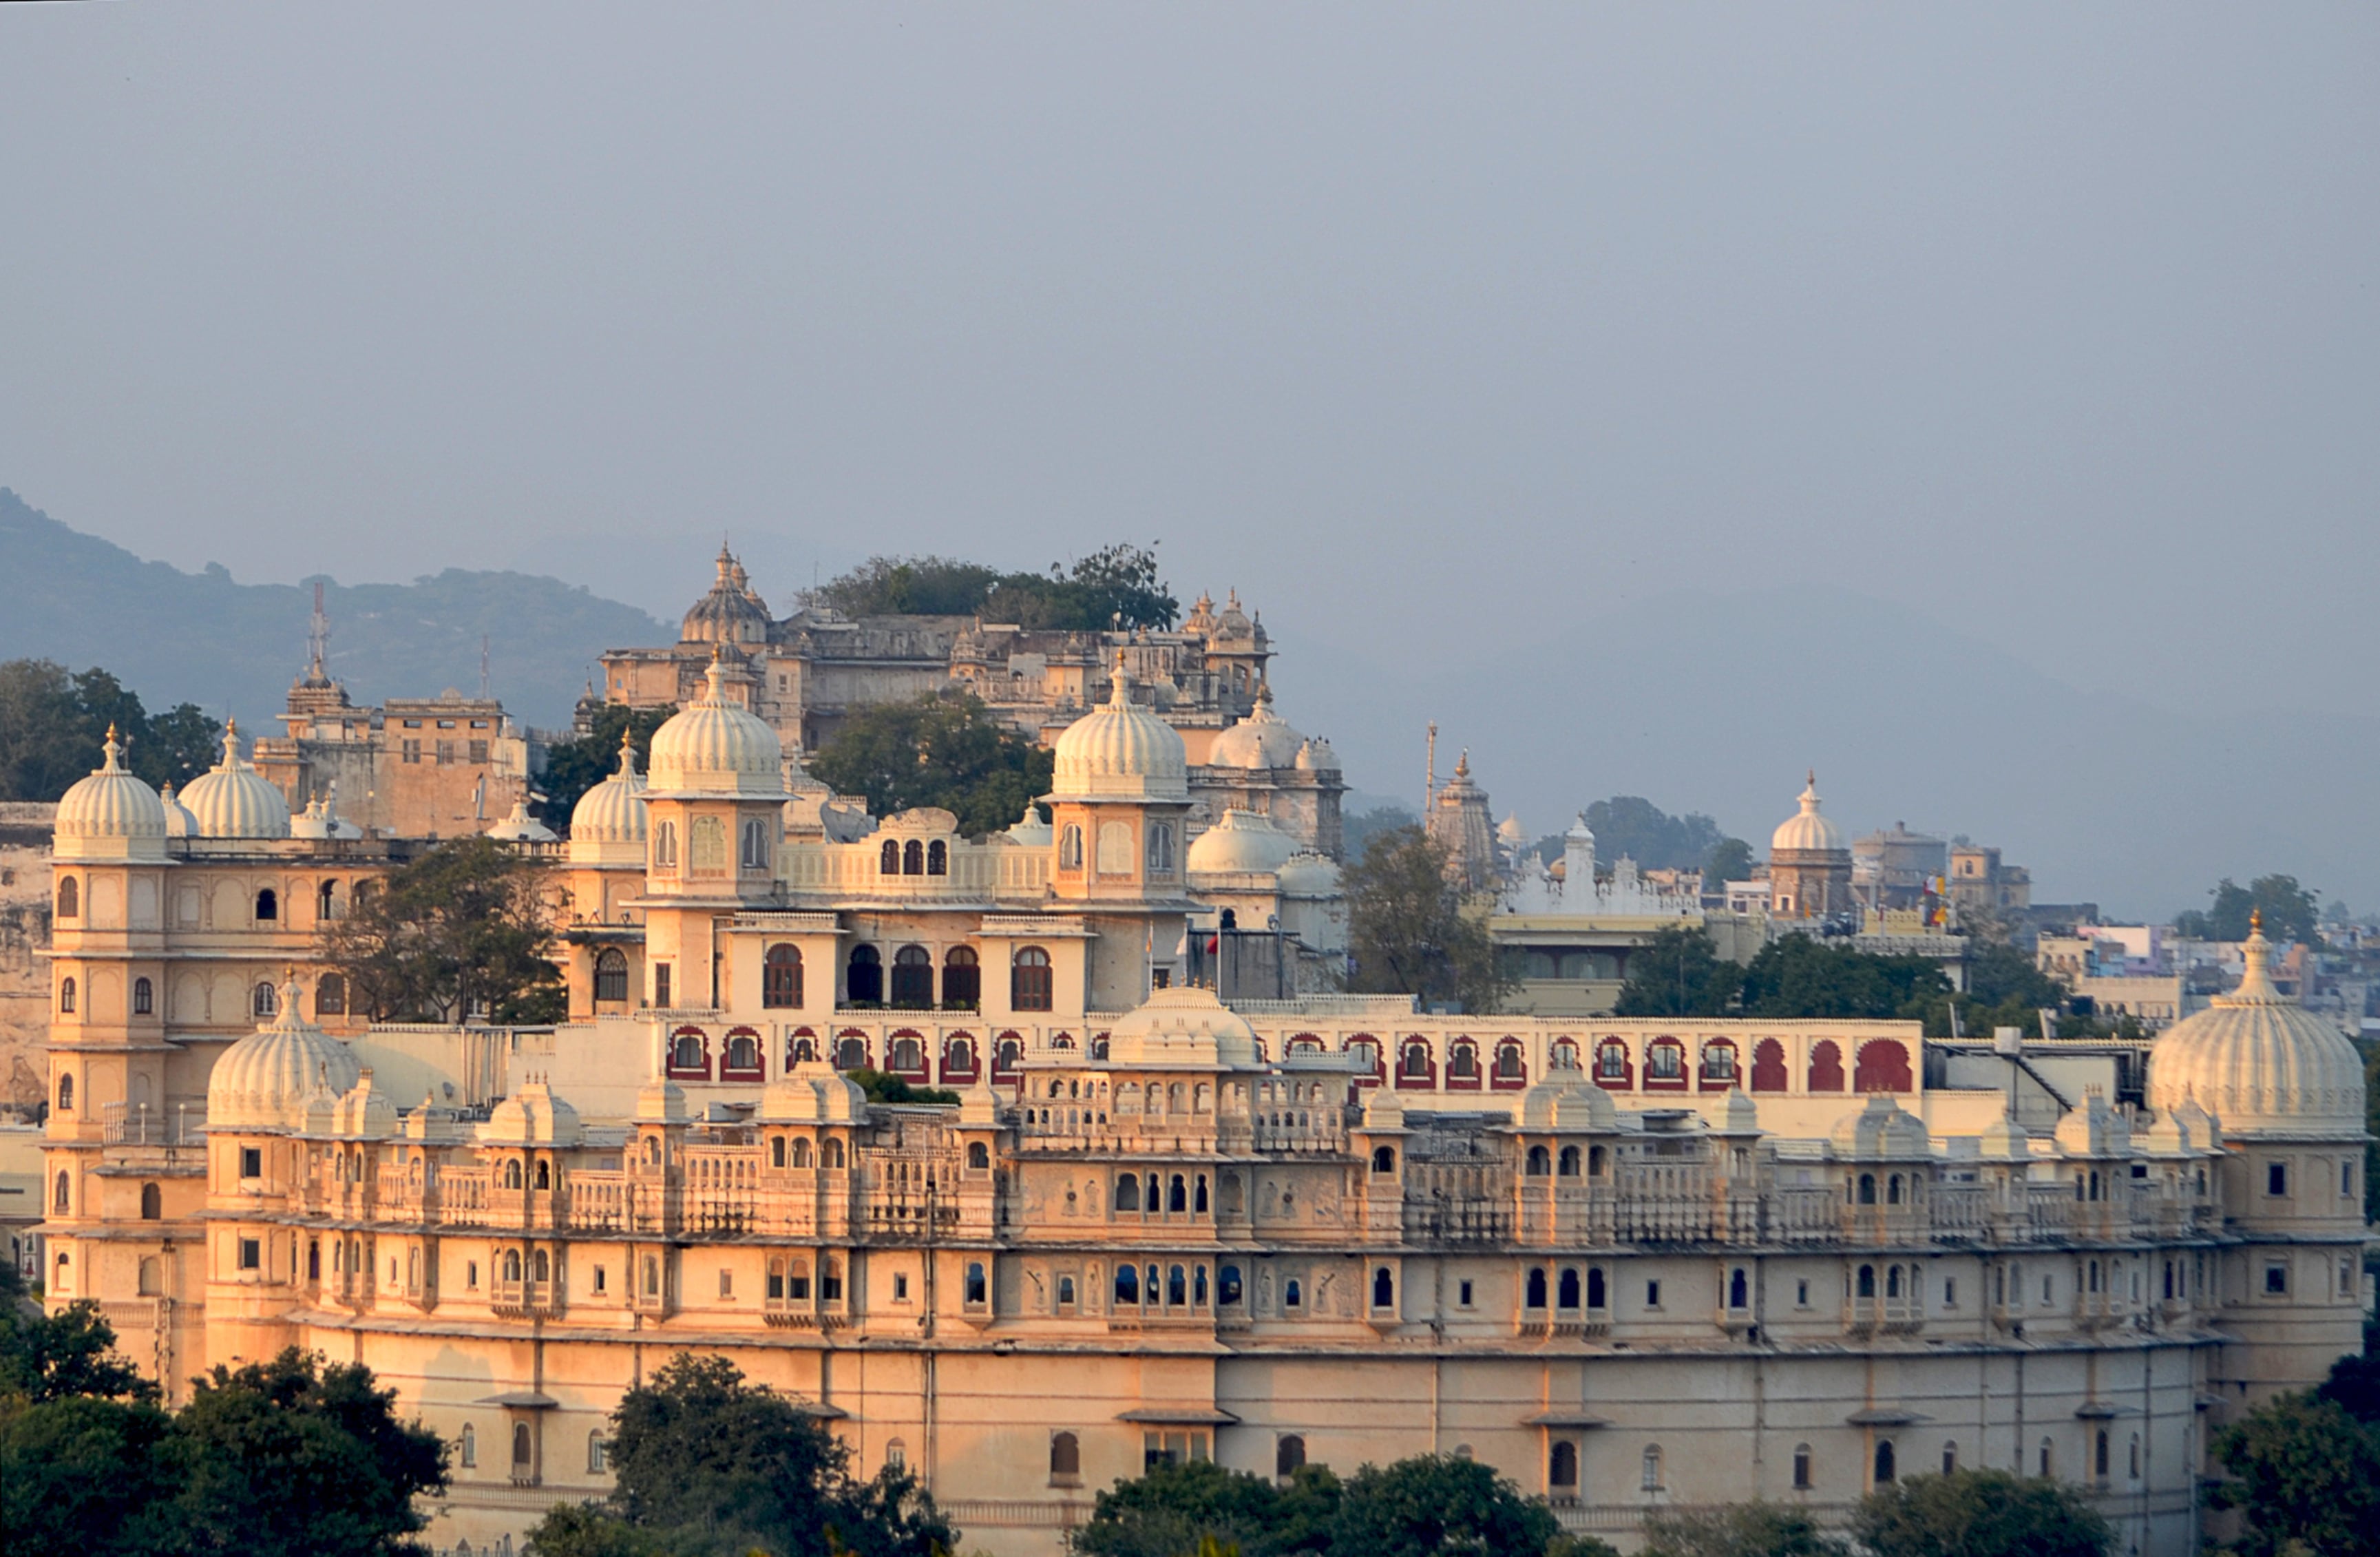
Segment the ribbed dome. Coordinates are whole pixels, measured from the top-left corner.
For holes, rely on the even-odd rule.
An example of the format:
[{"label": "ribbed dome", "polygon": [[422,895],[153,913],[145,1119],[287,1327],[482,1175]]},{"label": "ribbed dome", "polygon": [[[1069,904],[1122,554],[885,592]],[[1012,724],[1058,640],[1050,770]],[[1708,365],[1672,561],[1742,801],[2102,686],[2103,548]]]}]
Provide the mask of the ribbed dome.
[{"label": "ribbed dome", "polygon": [[1061,799],[1139,799],[1187,802],[1186,749],[1180,735],[1162,720],[1131,702],[1129,673],[1118,663],[1109,702],[1063,730],[1055,745],[1053,797]]},{"label": "ribbed dome", "polygon": [[199,837],[277,839],[290,836],[290,810],[281,792],[240,757],[235,721],[226,726],[223,758],[216,767],[189,784],[177,797],[193,818]]},{"label": "ribbed dome", "polygon": [[1185,863],[1192,874],[1272,873],[1287,863],[1300,850],[1297,840],[1276,828],[1267,818],[1242,809],[1226,809],[1219,822],[1200,835],[1189,847]]},{"label": "ribbed dome", "polygon": [[1815,788],[1814,770],[1799,800],[1799,813],[1778,827],[1772,836],[1771,852],[1840,852],[1846,848],[1840,828],[1820,813],[1820,798]]},{"label": "ribbed dome", "polygon": [[1192,986],[1153,991],[1147,1003],[1117,1022],[1110,1034],[1110,1063],[1119,1065],[1252,1065],[1257,1063],[1256,1033],[1246,1021],[1222,1004],[1212,991]]},{"label": "ribbed dome", "polygon": [[717,578],[711,590],[690,608],[682,621],[681,641],[725,643],[766,643],[772,624],[764,602],[750,588],[745,570],[723,544],[717,561]]},{"label": "ribbed dome", "polygon": [[663,724],[651,741],[651,793],[698,793],[783,797],[783,745],[769,724],[726,698],[724,659],[715,656],[709,671],[707,694]]},{"label": "ribbed dome", "polygon": [[278,1017],[236,1042],[217,1059],[208,1080],[208,1125],[211,1129],[254,1127],[300,1127],[308,1098],[319,1089],[336,1097],[354,1088],[360,1077],[360,1064],[346,1045],[302,1019],[298,988],[293,981],[284,986]]},{"label": "ribbed dome", "polygon": [[2366,1126],[2363,1077],[2360,1057],[2345,1036],[2273,988],[2269,972],[2269,946],[2258,922],[2244,946],[2246,967],[2239,987],[2162,1033],[2151,1051],[2147,1102],[2161,1114],[2191,1102],[2214,1115],[2222,1136],[2330,1140],[2360,1139]]},{"label": "ribbed dome", "polygon": [[164,788],[160,797],[165,818],[166,835],[170,838],[193,836],[197,830],[195,818],[178,800],[173,785],[169,782]]},{"label": "ribbed dome", "polygon": [[1256,769],[1289,768],[1294,765],[1306,738],[1274,713],[1269,687],[1260,688],[1255,711],[1250,716],[1225,730],[1215,741],[1208,755],[1208,766]]},{"label": "ribbed dome", "polygon": [[584,1137],[581,1117],[569,1102],[552,1094],[545,1079],[529,1082],[494,1106],[486,1124],[480,1125],[476,1135],[481,1143],[494,1145],[569,1147],[581,1144]]},{"label": "ribbed dome", "polygon": [[120,765],[121,748],[112,724],[103,747],[103,765],[72,785],[59,801],[55,821],[56,845],[60,854],[83,854],[97,850],[110,855],[141,854],[162,858],[168,832],[168,814],[159,793]]},{"label": "ribbed dome", "polygon": [[642,796],[647,786],[644,777],[637,772],[632,735],[623,731],[618,771],[583,794],[572,811],[569,838],[574,842],[645,844],[647,837],[647,813]]}]

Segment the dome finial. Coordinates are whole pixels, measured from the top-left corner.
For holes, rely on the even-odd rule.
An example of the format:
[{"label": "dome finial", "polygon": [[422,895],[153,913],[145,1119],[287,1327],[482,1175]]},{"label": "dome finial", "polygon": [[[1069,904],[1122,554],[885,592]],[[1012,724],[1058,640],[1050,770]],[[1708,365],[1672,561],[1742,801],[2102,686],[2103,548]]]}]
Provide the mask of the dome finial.
[{"label": "dome finial", "polygon": [[2241,980],[2227,998],[2233,1001],[2264,1002],[2280,999],[2270,977],[2270,943],[2263,932],[2261,908],[2252,908],[2250,934],[2242,943],[2243,969]]},{"label": "dome finial", "polygon": [[707,688],[706,699],[711,703],[718,704],[725,702],[724,687],[726,674],[725,645],[722,641],[714,643],[711,662],[706,672]]},{"label": "dome finial", "polygon": [[1111,708],[1123,708],[1129,706],[1132,679],[1126,663],[1124,651],[1120,649],[1117,652],[1110,699],[1108,706]]},{"label": "dome finial", "polygon": [[119,741],[117,725],[111,720],[103,744],[103,761],[101,772],[116,772],[122,771],[119,760],[123,749]]}]

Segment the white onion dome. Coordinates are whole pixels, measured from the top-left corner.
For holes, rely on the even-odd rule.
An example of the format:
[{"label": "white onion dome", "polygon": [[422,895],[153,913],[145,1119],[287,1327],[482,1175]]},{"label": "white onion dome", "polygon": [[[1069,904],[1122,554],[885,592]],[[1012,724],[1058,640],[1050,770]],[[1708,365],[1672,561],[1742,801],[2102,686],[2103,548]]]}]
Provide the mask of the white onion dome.
[{"label": "white onion dome", "polygon": [[1208,759],[1208,766],[1255,769],[1293,768],[1306,742],[1305,736],[1274,713],[1269,686],[1259,687],[1256,707],[1249,716],[1223,731],[1213,743]]},{"label": "white onion dome", "polygon": [[1235,808],[1225,810],[1220,821],[1191,844],[1185,858],[1186,870],[1193,875],[1274,873],[1289,862],[1299,851],[1298,840],[1276,828],[1269,820],[1254,812]]},{"label": "white onion dome", "polygon": [[335,811],[335,785],[331,790],[309,803],[302,812],[292,815],[289,835],[294,838],[327,840],[355,840],[363,836],[360,827],[339,817]]},{"label": "white onion dome", "polygon": [[166,835],[170,838],[186,838],[196,833],[196,819],[177,799],[174,785],[169,782],[164,786],[160,797],[165,818]]},{"label": "white onion dome", "polygon": [[1146,1004],[1121,1018],[1111,1030],[1109,1054],[1111,1064],[1170,1067],[1253,1066],[1258,1063],[1256,1033],[1245,1020],[1223,1005],[1212,991],[1193,986],[1154,990]]},{"label": "white onion dome", "polygon": [[1873,1092],[1861,1111],[1841,1117],[1831,1135],[1838,1153],[1861,1160],[1903,1160],[1929,1158],[1931,1154],[1931,1137],[1922,1121],[1901,1109],[1888,1094]]},{"label": "white onion dome", "polygon": [[1028,800],[1021,819],[1006,830],[1005,836],[1014,844],[1026,848],[1048,848],[1052,842],[1053,833],[1051,824],[1042,819],[1038,803]]},{"label": "white onion dome", "polygon": [[191,782],[177,797],[196,823],[196,835],[210,838],[282,839],[292,835],[289,806],[280,791],[240,757],[236,721],[226,725],[223,757],[218,765]]},{"label": "white onion dome", "polygon": [[664,723],[653,736],[650,750],[650,786],[648,794],[722,794],[784,798],[782,742],[771,726],[726,696],[724,658],[716,652],[708,673],[706,694]]},{"label": "white onion dome", "polygon": [[356,1087],[362,1068],[348,1046],[302,1018],[300,992],[294,980],[283,987],[278,1016],[233,1044],[217,1059],[208,1078],[208,1123],[211,1129],[301,1127],[307,1100],[319,1089],[338,1097]]},{"label": "white onion dome", "polygon": [[557,841],[557,834],[528,814],[526,799],[516,799],[506,816],[488,830],[486,835],[494,841],[520,843],[549,843]]},{"label": "white onion dome", "polygon": [[1184,803],[1188,800],[1186,749],[1180,735],[1161,719],[1131,702],[1129,672],[1119,662],[1108,702],[1068,726],[1055,742],[1053,793],[1049,798],[1065,800],[1141,800]]},{"label": "white onion dome", "polygon": [[772,625],[764,602],[750,588],[744,569],[723,543],[717,561],[717,578],[711,589],[687,611],[682,622],[681,641],[748,644],[766,643]]},{"label": "white onion dome", "polygon": [[1516,813],[1509,813],[1497,827],[1498,841],[1509,847],[1517,848],[1524,845],[1530,841],[1524,826],[1519,820]]},{"label": "white onion dome", "polygon": [[2270,947],[2257,919],[2243,948],[2246,966],[2239,987],[2164,1031],[2150,1052],[2147,1102],[2161,1115],[2191,1103],[2215,1116],[2224,1137],[2359,1141],[2365,1132],[2365,1093],[2362,1062],[2344,1035],[2274,988],[2269,968]]},{"label": "white onion dome", "polygon": [[574,806],[568,833],[573,842],[646,844],[648,836],[647,810],[642,797],[647,785],[643,775],[637,771],[632,735],[623,731],[618,771],[587,791]]},{"label": "white onion dome", "polygon": [[1841,852],[1846,848],[1840,831],[1833,821],[1820,814],[1820,797],[1815,788],[1815,771],[1811,772],[1805,789],[1799,797],[1799,812],[1778,827],[1772,836],[1771,852]]},{"label": "white onion dome", "polygon": [[103,765],[67,789],[57,807],[55,821],[56,851],[63,856],[89,855],[163,857],[169,826],[169,815],[158,792],[120,765],[122,749],[112,724],[104,742]]},{"label": "white onion dome", "polygon": [[1342,894],[1342,882],[1341,869],[1330,857],[1317,851],[1301,849],[1282,864],[1276,872],[1278,891],[1285,896],[1334,898]]}]

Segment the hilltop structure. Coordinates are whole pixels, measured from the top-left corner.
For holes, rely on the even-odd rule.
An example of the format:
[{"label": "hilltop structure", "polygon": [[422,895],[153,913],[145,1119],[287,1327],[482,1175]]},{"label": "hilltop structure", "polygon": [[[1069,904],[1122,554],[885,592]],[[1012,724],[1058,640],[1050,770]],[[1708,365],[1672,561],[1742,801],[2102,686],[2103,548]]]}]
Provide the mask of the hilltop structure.
[{"label": "hilltop structure", "polygon": [[[297,836],[279,792],[227,756],[174,808],[107,754],[58,808],[46,1164],[48,1300],[99,1299],[128,1352],[176,1393],[199,1368],[302,1346],[364,1362],[459,1452],[432,1540],[515,1541],[548,1505],[605,1492],[608,1417],[625,1383],[683,1348],[718,1354],[801,1399],[867,1469],[911,1466],[978,1548],[1053,1557],[1099,1487],[1165,1460],[1209,1458],[1266,1475],[1434,1452],[1475,1456],[1550,1500],[1570,1527],[1631,1539],[1644,1512],[1769,1497],[1838,1523],[1864,1491],[1922,1467],[1986,1465],[2076,1480],[2143,1557],[2195,1553],[2209,1431],[2264,1397],[2316,1381],[2362,1323],[2362,1072],[2347,1040],[2273,991],[2256,936],[2240,990],[2156,1041],[2144,1112],[2111,1102],[2114,1072],[2071,1099],[2033,1082],[2021,1041],[1936,1066],[1914,1024],[1431,1016],[1397,998],[1310,996],[1226,1004],[1184,981],[1193,878],[1298,857],[1184,855],[1191,771],[1183,734],[1135,699],[1130,668],[1058,740],[1051,821],[967,843],[930,813],[889,819],[863,847],[852,819],[787,765],[776,727],[744,705],[723,643],[688,704],[580,808],[560,863],[573,907],[574,1020],[552,1030],[362,1028],[298,942],[374,867],[373,839]],[[867,1064],[958,1092],[950,1106],[877,1105],[842,1073]]]}]

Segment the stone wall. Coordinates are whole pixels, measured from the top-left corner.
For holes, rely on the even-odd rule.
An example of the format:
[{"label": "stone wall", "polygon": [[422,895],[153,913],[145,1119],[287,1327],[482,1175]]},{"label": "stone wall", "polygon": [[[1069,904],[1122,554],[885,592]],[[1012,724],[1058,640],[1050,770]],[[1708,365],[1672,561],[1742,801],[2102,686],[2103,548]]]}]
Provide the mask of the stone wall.
[{"label": "stone wall", "polygon": [[50,862],[55,806],[50,803],[0,802],[0,1115],[37,1109],[43,1098],[43,1052],[47,1037],[50,979],[44,955],[51,942]]}]

